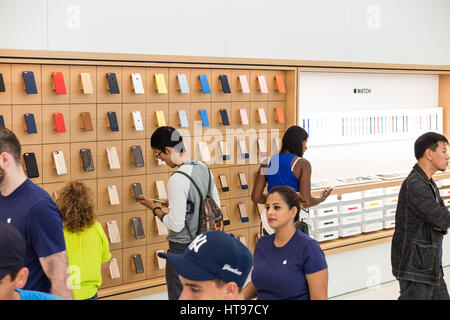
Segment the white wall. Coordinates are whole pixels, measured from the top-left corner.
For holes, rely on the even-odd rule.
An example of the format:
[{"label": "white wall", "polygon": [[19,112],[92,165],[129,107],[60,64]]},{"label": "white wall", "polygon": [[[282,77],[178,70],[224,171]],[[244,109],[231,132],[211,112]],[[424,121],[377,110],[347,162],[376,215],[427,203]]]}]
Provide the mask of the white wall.
[{"label": "white wall", "polygon": [[162,54],[206,56],[346,61],[450,65],[450,1],[444,0],[264,0],[225,0],[221,1],[201,0],[169,0],[165,1],[145,0],[0,0],[0,48],[75,51]]},{"label": "white wall", "polygon": [[[387,109],[392,110],[436,107],[438,103],[438,95],[439,77],[434,75],[398,74],[337,73],[319,72],[300,72],[299,79],[299,115],[303,112],[330,112],[354,110],[372,110]],[[325,146],[309,146],[304,156],[312,163],[313,170],[312,181],[333,178],[350,177],[394,171],[409,171],[416,162],[414,155],[414,142],[417,137],[413,139],[364,143],[331,145]],[[353,94],[353,88],[371,88],[371,94]]]}]

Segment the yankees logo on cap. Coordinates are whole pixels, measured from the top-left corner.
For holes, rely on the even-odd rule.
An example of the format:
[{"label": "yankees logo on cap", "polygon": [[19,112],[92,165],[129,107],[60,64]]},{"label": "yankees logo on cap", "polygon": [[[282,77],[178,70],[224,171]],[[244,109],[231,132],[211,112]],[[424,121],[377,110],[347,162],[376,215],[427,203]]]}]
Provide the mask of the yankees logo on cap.
[{"label": "yankees logo on cap", "polygon": [[163,253],[158,253],[158,256],[168,259],[178,273],[186,279],[197,281],[205,281],[219,279],[228,282],[234,281],[239,287],[243,287],[251,269],[253,260],[250,252],[248,248],[232,235],[219,231],[210,230],[202,233],[195,238],[183,254]]}]

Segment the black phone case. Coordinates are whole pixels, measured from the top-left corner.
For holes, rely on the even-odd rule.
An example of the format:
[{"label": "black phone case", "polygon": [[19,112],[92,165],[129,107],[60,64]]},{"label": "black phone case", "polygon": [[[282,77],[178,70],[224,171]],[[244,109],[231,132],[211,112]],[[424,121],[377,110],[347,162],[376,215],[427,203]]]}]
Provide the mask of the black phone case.
[{"label": "black phone case", "polygon": [[221,117],[222,121],[222,123],[224,126],[228,126],[230,125],[228,116],[227,111],[226,109],[221,109],[220,112]]},{"label": "black phone case", "polygon": [[0,128],[5,128],[5,123],[3,115],[0,115]]},{"label": "black phone case", "polygon": [[144,272],[144,268],[141,255],[140,254],[136,254],[132,256],[132,258],[134,263],[135,269],[137,274],[142,273]]},{"label": "black phone case", "polygon": [[108,117],[110,126],[110,130],[113,132],[118,132],[119,130],[119,126],[117,118],[116,112],[109,112],[107,113]]},{"label": "black phone case", "polygon": [[84,171],[87,172],[94,171],[94,164],[91,151],[90,149],[81,149],[80,151],[83,164]]},{"label": "black phone case", "polygon": [[27,94],[37,94],[37,88],[35,80],[34,73],[31,71],[24,71],[23,74],[24,81]]},{"label": "black phone case", "polygon": [[241,174],[238,174],[238,176],[240,183],[242,189],[244,190],[248,189],[248,184],[243,184],[241,178]]},{"label": "black phone case", "polygon": [[132,146],[132,152],[134,160],[135,166],[138,167],[144,167],[145,165],[141,147],[139,146]]},{"label": "black phone case", "polygon": [[24,153],[24,155],[23,155],[27,173],[28,178],[35,178],[39,177],[39,172],[36,160],[35,154],[33,153]]},{"label": "black phone case", "polygon": [[4,82],[3,75],[4,74],[0,73],[0,92],[3,92],[7,91],[5,90],[5,86]]},{"label": "black phone case", "polygon": [[222,180],[220,176],[219,175],[219,180],[221,187],[222,192],[227,192],[229,191],[229,187],[227,186],[224,187],[222,183]]},{"label": "black phone case", "polygon": [[133,186],[133,190],[134,196],[135,198],[140,196],[143,195],[142,188],[140,183],[133,183],[132,188]]},{"label": "black phone case", "polygon": [[141,239],[145,238],[145,235],[143,227],[141,218],[139,217],[134,217],[136,218],[132,218],[131,222],[132,224],[136,240],[137,239]]},{"label": "black phone case", "polygon": [[221,84],[222,88],[222,92],[225,93],[231,93],[231,92],[227,75],[220,75],[219,77]]},{"label": "black phone case", "polygon": [[113,94],[120,94],[119,86],[118,83],[117,78],[115,73],[107,73],[106,76],[107,77],[110,90],[110,93]]},{"label": "black phone case", "polygon": [[37,133],[37,129],[35,119],[34,114],[24,114],[25,122],[26,122],[27,132],[29,134],[35,134]]}]

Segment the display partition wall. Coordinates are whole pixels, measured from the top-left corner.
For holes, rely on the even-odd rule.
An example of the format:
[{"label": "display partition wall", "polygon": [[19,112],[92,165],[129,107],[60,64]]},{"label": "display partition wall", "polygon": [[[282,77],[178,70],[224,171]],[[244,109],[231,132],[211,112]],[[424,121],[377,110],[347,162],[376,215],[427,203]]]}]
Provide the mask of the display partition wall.
[{"label": "display partition wall", "polygon": [[[23,165],[30,179],[44,188],[54,198],[58,196],[58,190],[71,180],[82,180],[92,191],[98,219],[109,239],[113,259],[110,268],[104,274],[99,296],[106,299],[129,298],[165,291],[164,260],[158,259],[156,252],[167,250],[167,229],[148,211],[134,200],[135,194],[142,193],[152,198],[167,199],[167,180],[173,170],[157,160],[150,146],[150,138],[155,129],[164,125],[173,126],[180,131],[193,158],[205,162],[211,169],[218,189],[226,225],[224,231],[235,234],[252,252],[260,233],[259,208],[252,203],[250,197],[259,164],[280,149],[282,136],[287,128],[300,122],[302,111],[299,96],[302,72],[343,72],[432,74],[439,77],[439,106],[443,107],[443,133],[449,135],[448,111],[450,107],[450,67],[443,67],[280,60],[114,54],[16,50],[0,50],[0,124],[13,130],[23,145]],[[327,255],[390,242],[393,232],[391,218],[396,212],[384,212],[395,207],[397,189],[402,179],[335,187],[334,197],[320,207],[312,209],[308,219],[312,225],[311,236],[318,240]],[[342,213],[367,208],[375,209],[382,202],[383,208],[365,218],[365,212],[356,218]],[[450,176],[446,173],[437,175],[436,180],[446,181]],[[334,224],[335,229],[321,228],[327,223]],[[446,196],[446,183],[442,183],[442,195]],[[339,171],[339,159],[332,162]],[[312,191],[317,196],[322,190],[318,188]],[[350,226],[342,232],[341,225]]]}]

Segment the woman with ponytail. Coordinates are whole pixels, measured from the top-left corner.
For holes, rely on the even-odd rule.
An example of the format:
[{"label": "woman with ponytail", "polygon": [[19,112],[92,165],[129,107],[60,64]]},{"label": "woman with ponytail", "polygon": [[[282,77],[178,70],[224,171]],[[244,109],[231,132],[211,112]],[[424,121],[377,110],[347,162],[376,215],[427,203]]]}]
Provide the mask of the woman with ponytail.
[{"label": "woman with ponytail", "polygon": [[260,203],[264,205],[265,199],[264,190],[267,184],[269,193],[273,187],[280,186],[289,186],[301,195],[305,202],[303,207],[311,207],[320,204],[328,197],[332,190],[328,188],[323,191],[320,197],[312,197],[311,192],[311,176],[312,170],[310,162],[302,156],[307,149],[307,145],[308,134],[304,129],[298,126],[291,126],[285,133],[282,140],[282,146],[279,154],[275,154],[269,159],[269,163],[260,165],[261,166],[254,184],[251,199],[256,204]]},{"label": "woman with ponytail", "polygon": [[254,254],[254,265],[250,282],[245,287],[243,293],[245,299],[272,300],[320,300],[327,299],[328,275],[328,268],[324,253],[317,242],[295,228],[295,223],[299,218],[299,214],[301,207],[301,199],[292,187],[280,186],[271,189],[266,200],[266,213],[269,226],[275,230],[274,234],[261,237],[256,244]]}]

